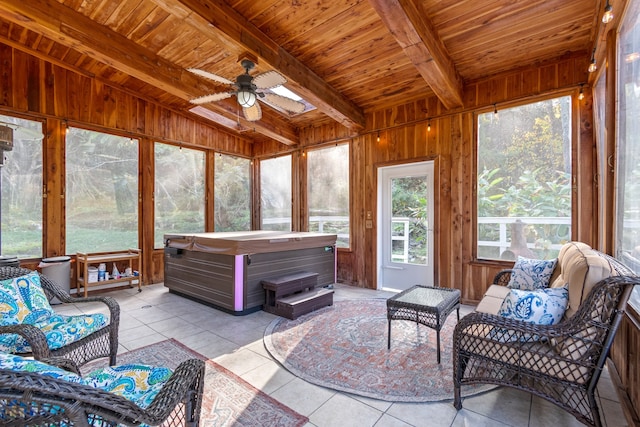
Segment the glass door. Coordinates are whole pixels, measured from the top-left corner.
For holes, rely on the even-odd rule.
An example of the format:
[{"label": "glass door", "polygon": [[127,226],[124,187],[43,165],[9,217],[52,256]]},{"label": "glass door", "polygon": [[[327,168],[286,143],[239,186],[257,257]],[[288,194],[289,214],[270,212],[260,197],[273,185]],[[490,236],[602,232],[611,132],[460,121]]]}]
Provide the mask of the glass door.
[{"label": "glass door", "polygon": [[378,177],[379,210],[378,215],[378,288],[404,290],[416,284],[433,285],[433,170],[433,161],[379,168]]}]

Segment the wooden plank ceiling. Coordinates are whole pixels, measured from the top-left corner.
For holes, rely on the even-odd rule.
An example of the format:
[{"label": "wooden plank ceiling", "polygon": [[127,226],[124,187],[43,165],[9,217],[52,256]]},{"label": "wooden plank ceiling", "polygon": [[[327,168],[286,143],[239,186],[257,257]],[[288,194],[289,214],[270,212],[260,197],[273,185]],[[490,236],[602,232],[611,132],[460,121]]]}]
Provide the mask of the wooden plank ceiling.
[{"label": "wooden plank ceiling", "polygon": [[365,112],[411,100],[436,95],[447,109],[461,108],[465,83],[520,67],[553,60],[566,55],[590,57],[604,3],[600,0],[337,0],[327,1],[305,0],[3,0],[0,4],[0,40],[54,62],[80,70],[176,109],[187,111],[194,107],[189,100],[202,95],[225,91],[230,88],[185,71],[192,66],[232,80],[244,71],[237,60],[247,54],[257,59],[255,74],[275,69],[287,78],[287,86],[317,108],[296,116],[283,113],[262,104],[263,118],[255,122],[246,121],[239,110],[235,97],[202,105],[212,121],[238,132],[245,132],[257,142],[269,139],[295,146],[299,128],[334,121],[346,126],[354,135],[365,126]]}]

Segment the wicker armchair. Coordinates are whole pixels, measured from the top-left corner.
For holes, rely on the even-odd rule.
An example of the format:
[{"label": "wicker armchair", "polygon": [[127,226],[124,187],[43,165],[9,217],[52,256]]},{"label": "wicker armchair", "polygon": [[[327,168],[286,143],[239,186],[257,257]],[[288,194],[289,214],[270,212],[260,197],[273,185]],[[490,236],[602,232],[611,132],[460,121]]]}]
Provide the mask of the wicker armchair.
[{"label": "wicker armchair", "polygon": [[[20,334],[29,344],[32,351],[26,355],[31,355],[36,359],[51,357],[64,357],[72,360],[78,365],[82,365],[92,360],[103,357],[109,357],[109,365],[115,365],[118,348],[118,337],[120,309],[116,300],[110,297],[98,297],[76,298],[72,297],[46,276],[40,275],[41,286],[49,300],[56,298],[62,303],[79,304],[97,302],[105,304],[109,311],[109,321],[108,325],[77,341],[55,350],[50,350],[44,332],[32,325],[24,324],[0,326],[0,334]],[[15,278],[31,273],[29,269],[17,267],[0,267],[0,280]]]},{"label": "wicker armchair", "polygon": [[[86,385],[23,370],[0,369],[0,409],[0,424],[4,426],[96,426],[105,427],[150,425],[198,427],[199,423],[204,382],[205,363],[201,360],[190,359],[183,362],[177,367],[150,404],[144,409],[122,396]],[[77,369],[73,369],[75,365],[67,359],[49,358],[41,361],[78,373]]]},{"label": "wicker armchair", "polygon": [[[625,275],[609,277],[597,283],[573,316],[554,325],[538,325],[491,314],[475,312],[461,319],[454,330],[454,406],[460,410],[462,406],[460,389],[463,384],[486,383],[507,386],[526,391],[543,398],[566,410],[587,425],[600,426],[601,422],[594,392],[633,287],[640,284],[640,278]],[[508,271],[500,273],[495,282],[508,283]],[[629,271],[620,265],[616,265],[622,271]]]}]

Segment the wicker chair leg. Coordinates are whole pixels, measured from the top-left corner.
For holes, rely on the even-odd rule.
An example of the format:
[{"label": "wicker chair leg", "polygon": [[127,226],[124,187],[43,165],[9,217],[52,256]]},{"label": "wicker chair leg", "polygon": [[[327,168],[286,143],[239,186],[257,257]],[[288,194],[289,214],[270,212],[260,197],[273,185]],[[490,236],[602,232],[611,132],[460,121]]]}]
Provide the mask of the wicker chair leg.
[{"label": "wicker chair leg", "polygon": [[461,386],[458,385],[454,386],[454,400],[453,404],[456,410],[458,410],[462,409],[462,404],[460,387]]},{"label": "wicker chair leg", "polygon": [[588,395],[589,407],[590,405],[592,416],[591,414],[593,421],[593,425],[596,427],[602,427],[602,424],[598,407],[593,392],[589,392]]},{"label": "wicker chair leg", "polygon": [[462,409],[461,388],[461,380],[464,374],[468,362],[468,358],[461,357],[458,352],[454,348],[454,370],[453,374],[454,376],[453,380],[454,384],[454,400],[453,404],[457,411],[458,410]]}]

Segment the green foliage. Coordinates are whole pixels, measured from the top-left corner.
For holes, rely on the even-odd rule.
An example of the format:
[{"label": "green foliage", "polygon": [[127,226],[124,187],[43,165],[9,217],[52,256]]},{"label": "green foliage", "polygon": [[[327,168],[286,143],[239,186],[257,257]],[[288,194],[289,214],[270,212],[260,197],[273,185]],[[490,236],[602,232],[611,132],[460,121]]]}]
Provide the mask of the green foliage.
[{"label": "green foliage", "polygon": [[221,155],[216,157],[215,166],[215,225],[215,231],[239,231],[251,229],[250,180],[250,161],[246,159]]},{"label": "green foliage", "polygon": [[[478,217],[499,217],[503,218],[534,217],[571,217],[571,106],[570,97],[561,97],[499,111],[499,117],[492,113],[483,114],[478,117],[478,161],[477,208]],[[553,244],[558,244],[570,238],[570,227],[562,224],[528,224],[525,229],[525,236],[528,242],[540,247],[543,253]],[[478,224],[478,239],[482,241],[500,241],[499,224]],[[488,258],[494,258],[500,255],[492,252],[492,248],[486,248]]]},{"label": "green foliage", "polygon": [[[392,180],[392,216],[395,218],[410,218],[409,227],[409,263],[424,264],[427,258],[428,206],[426,180],[422,177],[406,177],[404,178],[397,178]],[[404,229],[398,228],[397,234],[404,233]]]}]

